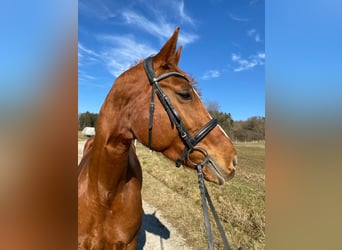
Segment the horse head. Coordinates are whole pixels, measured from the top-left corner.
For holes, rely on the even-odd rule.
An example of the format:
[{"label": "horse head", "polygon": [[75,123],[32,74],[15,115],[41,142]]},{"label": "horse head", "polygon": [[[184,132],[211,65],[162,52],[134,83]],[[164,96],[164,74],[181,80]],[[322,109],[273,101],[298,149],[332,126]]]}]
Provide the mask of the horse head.
[{"label": "horse head", "polygon": [[[160,152],[173,161],[179,161],[181,156],[181,164],[194,169],[197,162],[203,162],[203,173],[206,180],[214,183],[221,184],[233,177],[237,161],[236,151],[229,137],[210,115],[203,104],[187,74],[177,66],[181,56],[182,46],[176,50],[179,30],[177,27],[173,34],[156,55],[149,59],[148,64],[146,59],[121,75],[117,80],[116,85],[121,84],[122,88],[117,90],[117,96],[125,105],[125,111],[129,113],[129,118],[122,117],[123,121],[131,134],[131,138],[137,138],[140,142],[154,150]],[[177,126],[177,119],[190,138],[187,142],[183,137]],[[151,108],[151,100],[154,104],[152,113]],[[153,98],[154,94],[158,94],[158,98]],[[175,113],[174,118],[169,113]],[[163,103],[166,97],[167,104]],[[166,106],[171,106],[168,111]],[[195,145],[186,145],[190,143]]]}]

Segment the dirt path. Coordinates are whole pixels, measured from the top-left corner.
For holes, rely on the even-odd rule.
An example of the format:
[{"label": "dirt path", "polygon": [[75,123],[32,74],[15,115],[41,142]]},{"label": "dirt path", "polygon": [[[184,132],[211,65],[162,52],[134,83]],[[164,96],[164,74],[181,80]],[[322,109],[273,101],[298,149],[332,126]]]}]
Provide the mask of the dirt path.
[{"label": "dirt path", "polygon": [[[143,201],[143,206],[144,212],[141,231],[140,231],[137,250],[147,249],[150,250],[175,250],[173,249],[182,250],[192,250],[186,245],[185,240],[181,237],[167,220],[160,216],[157,209]],[[78,142],[78,162],[80,162],[85,141],[83,140]]]}]

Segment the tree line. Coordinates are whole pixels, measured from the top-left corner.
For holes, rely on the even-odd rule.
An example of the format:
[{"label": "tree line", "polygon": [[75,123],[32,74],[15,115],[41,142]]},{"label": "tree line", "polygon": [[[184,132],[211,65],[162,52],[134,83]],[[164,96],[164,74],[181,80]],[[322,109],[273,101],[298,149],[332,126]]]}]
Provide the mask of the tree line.
[{"label": "tree line", "polygon": [[223,129],[229,136],[233,141],[256,141],[265,140],[265,117],[255,116],[251,117],[246,120],[234,121],[230,113],[226,113],[219,111],[219,106],[217,102],[213,101],[207,101],[206,104],[207,109],[212,117],[217,118],[218,122]]},{"label": "tree line", "polygon": [[78,130],[81,131],[86,127],[96,127],[97,123],[98,114],[96,113],[92,113],[88,111],[84,113],[80,113],[78,116]]},{"label": "tree line", "polygon": [[[209,112],[212,117],[217,118],[218,122],[223,129],[229,136],[233,141],[254,141],[265,140],[265,117],[254,116],[247,119],[243,121],[234,121],[230,113],[225,113],[218,110],[218,105],[214,103],[207,104],[207,108]],[[79,113],[78,120],[78,129],[81,131],[85,127],[96,127],[97,122],[98,114],[89,112]]]}]

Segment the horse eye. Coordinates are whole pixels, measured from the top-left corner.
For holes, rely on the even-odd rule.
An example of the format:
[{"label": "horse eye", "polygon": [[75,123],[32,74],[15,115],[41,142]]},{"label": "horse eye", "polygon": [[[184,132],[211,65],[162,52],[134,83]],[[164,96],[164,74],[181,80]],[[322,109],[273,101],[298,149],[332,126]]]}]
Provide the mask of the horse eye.
[{"label": "horse eye", "polygon": [[191,100],[192,98],[192,96],[190,92],[179,92],[176,94],[182,98],[182,99],[187,100]]}]

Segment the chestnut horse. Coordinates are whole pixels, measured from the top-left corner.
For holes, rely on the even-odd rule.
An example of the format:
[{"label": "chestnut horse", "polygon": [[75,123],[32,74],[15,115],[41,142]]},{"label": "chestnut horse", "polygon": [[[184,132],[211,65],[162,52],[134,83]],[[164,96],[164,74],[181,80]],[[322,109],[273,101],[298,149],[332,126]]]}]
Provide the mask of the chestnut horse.
[{"label": "chestnut horse", "polygon": [[[230,139],[215,120],[211,118],[185,73],[177,67],[181,53],[181,46],[176,50],[179,28],[176,28],[171,38],[167,41],[158,54],[148,60],[143,61],[128,70],[118,77],[107,96],[101,108],[98,118],[96,135],[87,142],[82,159],[79,166],[78,187],[78,249],[135,249],[142,218],[142,200],[141,196],[142,172],[140,164],[136,155],[133,140],[137,139],[143,144],[164,155],[173,161],[177,161],[185,166],[195,169],[193,162],[200,162],[203,158],[203,152],[208,155],[208,160],[203,167],[203,173],[206,180],[214,183],[221,184],[234,176],[236,161],[236,152]],[[159,101],[154,102],[151,96],[151,89],[153,95],[158,94]],[[185,130],[185,139],[179,129]],[[165,106],[166,98],[169,109]],[[151,114],[151,106],[155,107]],[[192,147],[198,144],[198,148]]]}]

